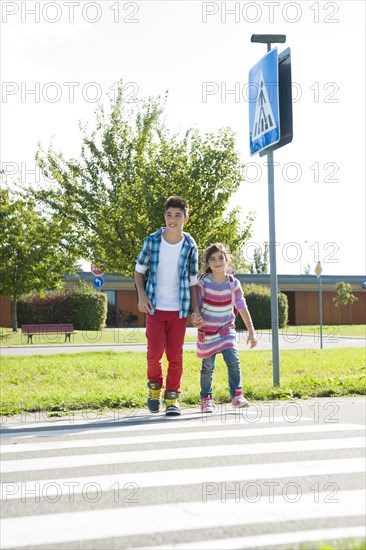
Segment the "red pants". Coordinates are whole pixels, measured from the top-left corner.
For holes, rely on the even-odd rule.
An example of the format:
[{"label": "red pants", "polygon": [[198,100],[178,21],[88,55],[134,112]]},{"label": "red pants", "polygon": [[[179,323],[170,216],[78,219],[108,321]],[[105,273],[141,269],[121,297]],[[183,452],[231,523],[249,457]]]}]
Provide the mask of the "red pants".
[{"label": "red pants", "polygon": [[147,353],[147,377],[150,382],[159,382],[163,385],[162,358],[165,349],[165,351],[168,362],[168,367],[166,380],[165,391],[180,391],[180,386],[183,370],[183,347],[187,318],[179,318],[179,311],[170,311],[156,310],[154,315],[146,314],[146,321]]}]

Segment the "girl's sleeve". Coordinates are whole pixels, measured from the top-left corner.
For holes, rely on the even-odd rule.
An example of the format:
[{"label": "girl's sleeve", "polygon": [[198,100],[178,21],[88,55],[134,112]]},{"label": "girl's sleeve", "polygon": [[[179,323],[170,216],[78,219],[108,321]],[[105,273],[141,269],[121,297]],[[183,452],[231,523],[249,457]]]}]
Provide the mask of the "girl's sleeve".
[{"label": "girl's sleeve", "polygon": [[242,310],[247,309],[246,301],[243,292],[240,281],[239,280],[235,278],[234,280],[235,288],[235,306],[237,310]]}]

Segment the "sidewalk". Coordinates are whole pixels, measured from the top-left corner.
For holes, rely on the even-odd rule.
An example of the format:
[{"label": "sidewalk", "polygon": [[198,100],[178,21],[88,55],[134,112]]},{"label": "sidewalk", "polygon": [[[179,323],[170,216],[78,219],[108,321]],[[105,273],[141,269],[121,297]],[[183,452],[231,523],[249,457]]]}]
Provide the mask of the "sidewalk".
[{"label": "sidewalk", "polygon": [[[146,353],[146,344],[112,344],[93,344],[81,345],[77,344],[49,345],[44,345],[30,344],[22,346],[1,346],[0,351],[0,356],[20,356],[24,355],[28,356],[40,354],[52,354],[90,352],[99,352],[108,351],[121,352],[132,351]],[[294,334],[280,335],[279,336],[279,350],[313,349],[320,349],[320,341],[318,335],[311,334],[298,336]],[[337,337],[328,335],[323,337],[323,349],[330,349],[347,347],[366,347],[366,339],[358,337]],[[259,341],[257,347],[249,352],[263,351],[272,349],[271,332],[265,332],[263,333],[258,333]],[[239,351],[249,350],[245,340],[245,334],[239,332],[237,341]],[[196,342],[188,342],[184,344],[184,351],[196,351]],[[195,331],[196,329],[188,327],[187,334],[193,334],[188,331]]]}]

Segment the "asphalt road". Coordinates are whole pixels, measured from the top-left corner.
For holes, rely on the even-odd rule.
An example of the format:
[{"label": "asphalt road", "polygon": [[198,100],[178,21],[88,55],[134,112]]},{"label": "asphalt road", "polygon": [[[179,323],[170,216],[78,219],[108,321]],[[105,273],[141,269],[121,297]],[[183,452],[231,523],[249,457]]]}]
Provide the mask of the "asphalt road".
[{"label": "asphalt road", "polygon": [[181,417],[168,419],[164,414],[151,415],[144,410],[114,411],[102,417],[86,411],[67,419],[49,418],[38,413],[2,419],[2,509],[1,548],[58,549],[182,548],[199,550],[205,548],[296,548],[298,544],[365,536],[364,520],[366,496],[364,483],[365,445],[365,398],[361,398],[315,399],[307,401],[253,403],[249,409],[233,410],[230,405],[217,407],[213,415],[202,416],[197,408],[185,408]]}]

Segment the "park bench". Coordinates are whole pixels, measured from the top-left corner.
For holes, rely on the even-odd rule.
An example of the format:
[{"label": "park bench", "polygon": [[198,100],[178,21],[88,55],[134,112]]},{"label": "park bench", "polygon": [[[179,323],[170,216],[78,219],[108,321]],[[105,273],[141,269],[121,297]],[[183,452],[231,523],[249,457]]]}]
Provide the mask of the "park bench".
[{"label": "park bench", "polygon": [[65,334],[65,343],[67,340],[71,341],[70,338],[74,332],[73,328],[73,324],[26,324],[21,326],[22,333],[28,335],[27,343],[32,342],[33,335],[43,335],[53,333],[61,334]]}]

